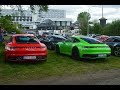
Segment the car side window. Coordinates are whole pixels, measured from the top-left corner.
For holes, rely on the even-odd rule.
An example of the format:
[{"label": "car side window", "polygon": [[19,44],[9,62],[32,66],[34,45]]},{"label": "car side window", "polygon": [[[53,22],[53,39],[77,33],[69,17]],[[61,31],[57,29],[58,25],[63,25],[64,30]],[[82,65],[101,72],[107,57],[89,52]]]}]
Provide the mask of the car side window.
[{"label": "car side window", "polygon": [[74,38],[73,37],[73,42],[76,43],[76,42],[80,42],[78,39]]},{"label": "car side window", "polygon": [[71,38],[65,40],[65,42],[73,42],[73,38],[69,37]]},{"label": "car side window", "polygon": [[114,39],[113,42],[120,42],[120,40],[116,39]]}]

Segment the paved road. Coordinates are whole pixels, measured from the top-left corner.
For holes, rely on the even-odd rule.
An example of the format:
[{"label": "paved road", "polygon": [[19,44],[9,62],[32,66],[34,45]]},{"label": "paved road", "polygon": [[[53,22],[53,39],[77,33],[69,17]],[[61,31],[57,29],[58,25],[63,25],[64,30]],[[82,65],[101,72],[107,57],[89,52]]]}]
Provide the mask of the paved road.
[{"label": "paved road", "polygon": [[95,73],[91,73],[83,75],[68,76],[67,78],[66,76],[60,77],[51,77],[46,79],[38,80],[27,81],[19,83],[16,84],[25,85],[120,85],[120,69],[118,70],[110,70],[102,71]]}]

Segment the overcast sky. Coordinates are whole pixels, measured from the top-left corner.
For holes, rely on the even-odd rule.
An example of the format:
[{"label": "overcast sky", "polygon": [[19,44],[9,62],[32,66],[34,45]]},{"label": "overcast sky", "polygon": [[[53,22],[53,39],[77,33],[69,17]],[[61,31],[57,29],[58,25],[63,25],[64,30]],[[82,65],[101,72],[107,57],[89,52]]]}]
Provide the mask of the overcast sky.
[{"label": "overcast sky", "polygon": [[[88,13],[88,10],[91,15],[91,20],[90,21],[94,20],[95,19],[99,20],[102,16],[102,5],[49,5],[49,9],[59,9],[66,10],[66,18],[72,18],[74,22],[75,20],[76,22],[78,14],[81,12],[87,11]],[[116,19],[120,19],[120,5],[103,5],[103,18],[104,16],[107,20],[107,24],[108,23]]]},{"label": "overcast sky", "polygon": [[[73,22],[77,20],[77,17],[80,12],[84,12],[84,11],[88,12],[88,10],[91,16],[90,22],[91,21],[95,19],[99,21],[99,20],[102,16],[102,5],[49,5],[49,9],[59,9],[67,11],[66,12],[66,18],[70,18],[74,21]],[[120,19],[120,5],[103,5],[103,18],[104,16],[107,20],[107,23],[111,22],[116,19]],[[27,5],[24,5],[25,8],[27,8]]]}]

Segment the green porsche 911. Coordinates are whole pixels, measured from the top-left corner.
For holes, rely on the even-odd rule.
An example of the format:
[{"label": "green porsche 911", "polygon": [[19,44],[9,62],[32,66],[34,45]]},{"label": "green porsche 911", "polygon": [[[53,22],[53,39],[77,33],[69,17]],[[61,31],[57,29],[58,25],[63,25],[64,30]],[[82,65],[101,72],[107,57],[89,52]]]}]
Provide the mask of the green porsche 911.
[{"label": "green porsche 911", "polygon": [[57,54],[64,54],[72,56],[72,58],[77,60],[81,58],[87,58],[91,59],[104,58],[109,57],[111,54],[111,50],[108,45],[105,44],[93,38],[92,38],[85,36],[73,36],[68,39],[62,42],[58,42],[56,45],[56,46],[55,50]]}]

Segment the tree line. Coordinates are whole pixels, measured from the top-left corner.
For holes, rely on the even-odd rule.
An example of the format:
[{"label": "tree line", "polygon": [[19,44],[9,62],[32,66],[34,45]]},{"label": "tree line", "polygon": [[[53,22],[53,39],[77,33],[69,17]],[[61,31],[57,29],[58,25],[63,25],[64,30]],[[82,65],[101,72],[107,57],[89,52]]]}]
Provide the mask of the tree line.
[{"label": "tree line", "polygon": [[90,26],[89,24],[91,23],[89,22],[91,15],[90,17],[90,13],[86,12],[82,12],[78,14],[77,21],[79,22],[80,26],[80,33],[84,35],[88,35],[87,34],[88,25],[89,25],[89,29],[89,34],[99,34],[113,36],[120,36],[120,20],[119,19],[117,20],[111,21],[113,22],[106,24],[103,28],[97,20],[92,22],[90,22],[94,25],[92,26]]}]

